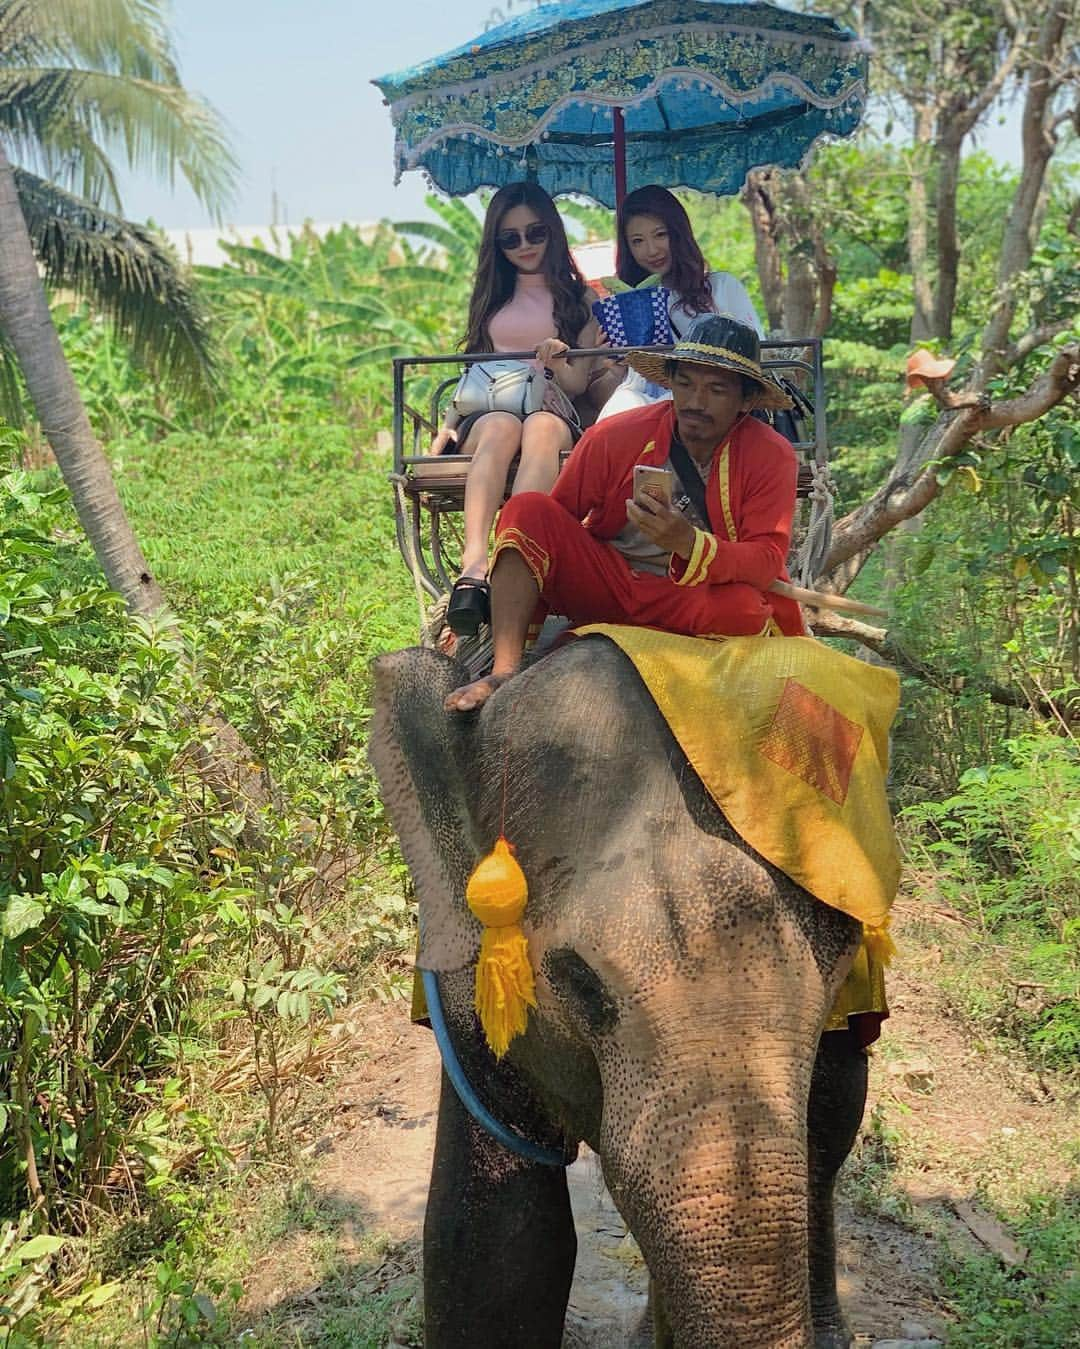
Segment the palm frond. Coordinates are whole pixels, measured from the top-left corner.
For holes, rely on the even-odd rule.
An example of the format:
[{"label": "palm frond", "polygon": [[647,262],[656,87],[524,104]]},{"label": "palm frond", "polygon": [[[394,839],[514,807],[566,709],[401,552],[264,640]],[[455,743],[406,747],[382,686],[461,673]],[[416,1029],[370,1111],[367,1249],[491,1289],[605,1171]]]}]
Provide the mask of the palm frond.
[{"label": "palm frond", "polygon": [[36,253],[51,285],[67,288],[90,300],[131,344],[133,355],[181,389],[206,391],[213,385],[214,365],[205,311],[168,248],[149,231],[74,196],[37,176],[15,169],[16,187]]},{"label": "palm frond", "polygon": [[167,0],[0,0],[0,134],[5,131],[18,161],[99,202],[119,209],[110,154],[119,154],[133,170],[150,169],[171,184],[179,172],[202,202],[215,212],[228,200],[238,167],[228,147],[223,124],[207,103],[183,89],[169,33]]},{"label": "palm frond", "polygon": [[120,151],[132,171],[148,170],[171,185],[179,172],[202,203],[215,211],[227,200],[238,170],[220,121],[207,104],[181,87],[112,71],[56,66],[0,68],[0,115],[14,132],[36,137],[43,147],[69,142],[77,132],[93,139],[103,152]]},{"label": "palm frond", "polygon": [[121,203],[114,165],[109,157],[84,127],[67,118],[60,126],[49,122],[46,108],[28,101],[20,103],[5,102],[3,95],[4,72],[0,69],[0,134],[6,129],[6,144],[12,161],[109,210],[120,211]]},{"label": "palm frond", "polygon": [[[66,54],[74,63],[117,70],[166,83],[179,84],[179,75],[168,24],[168,5],[160,0],[32,0],[32,5],[20,0],[6,6],[0,1],[0,12],[5,7],[22,13],[21,19],[16,12],[13,30],[42,50]],[[0,16],[0,35],[5,28]]]}]

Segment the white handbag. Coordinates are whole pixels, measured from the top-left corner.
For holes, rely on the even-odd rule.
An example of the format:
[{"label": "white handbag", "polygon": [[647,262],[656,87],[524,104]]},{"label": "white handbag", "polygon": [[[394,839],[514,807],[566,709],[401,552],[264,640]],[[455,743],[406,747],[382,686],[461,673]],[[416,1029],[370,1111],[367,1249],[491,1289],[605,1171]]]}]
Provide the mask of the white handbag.
[{"label": "white handbag", "polygon": [[523,361],[494,359],[471,364],[462,375],[452,397],[452,405],[459,418],[494,411],[508,412],[522,419],[544,408],[547,381],[543,372]]}]

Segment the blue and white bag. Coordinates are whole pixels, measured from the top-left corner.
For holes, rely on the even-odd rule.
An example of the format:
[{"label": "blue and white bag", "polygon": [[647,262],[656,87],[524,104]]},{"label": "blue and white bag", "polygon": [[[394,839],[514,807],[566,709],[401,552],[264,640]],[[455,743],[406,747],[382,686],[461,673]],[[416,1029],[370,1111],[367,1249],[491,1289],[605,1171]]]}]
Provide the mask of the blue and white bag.
[{"label": "blue and white bag", "polygon": [[671,293],[667,287],[654,285],[646,288],[625,290],[593,303],[592,310],[612,346],[629,347],[672,344],[673,336],[668,310]]}]

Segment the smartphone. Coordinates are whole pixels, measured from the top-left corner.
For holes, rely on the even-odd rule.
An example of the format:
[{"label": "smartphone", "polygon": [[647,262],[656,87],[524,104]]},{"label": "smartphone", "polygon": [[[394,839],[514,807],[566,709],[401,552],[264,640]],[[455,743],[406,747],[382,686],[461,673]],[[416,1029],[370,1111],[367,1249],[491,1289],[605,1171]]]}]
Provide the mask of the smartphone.
[{"label": "smartphone", "polygon": [[672,472],[667,468],[637,464],[633,470],[633,498],[637,504],[643,496],[648,496],[670,507],[672,503]]}]

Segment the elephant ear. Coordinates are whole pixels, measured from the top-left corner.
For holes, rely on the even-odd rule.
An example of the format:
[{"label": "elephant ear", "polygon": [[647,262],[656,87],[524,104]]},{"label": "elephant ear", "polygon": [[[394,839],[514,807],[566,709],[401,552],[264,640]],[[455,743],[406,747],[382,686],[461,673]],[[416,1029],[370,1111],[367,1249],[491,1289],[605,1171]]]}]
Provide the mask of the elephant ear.
[{"label": "elephant ear", "polygon": [[475,761],[473,717],[449,716],[442,707],[445,696],[461,683],[461,670],[444,655],[422,648],[411,648],[380,657],[373,663],[375,702],[368,751],[391,823],[396,831],[417,892],[420,930],[419,966],[446,974],[476,963],[482,929],[465,905],[465,886],[480,854],[469,809],[469,775]]}]

